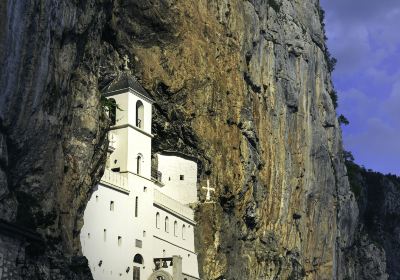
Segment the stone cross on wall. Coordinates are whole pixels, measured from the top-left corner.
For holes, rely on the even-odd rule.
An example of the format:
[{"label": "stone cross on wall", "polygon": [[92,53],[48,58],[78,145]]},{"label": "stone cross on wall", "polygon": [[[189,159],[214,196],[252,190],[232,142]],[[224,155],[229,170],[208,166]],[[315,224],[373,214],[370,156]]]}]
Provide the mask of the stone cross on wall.
[{"label": "stone cross on wall", "polygon": [[129,63],[129,59],[128,55],[126,55],[123,57],[124,65],[124,70],[129,70],[128,63]]},{"label": "stone cross on wall", "polygon": [[203,187],[201,188],[207,190],[206,197],[206,202],[210,202],[211,198],[211,191],[214,191],[215,193],[215,188],[211,188],[209,182],[208,178],[207,181],[207,187]]}]

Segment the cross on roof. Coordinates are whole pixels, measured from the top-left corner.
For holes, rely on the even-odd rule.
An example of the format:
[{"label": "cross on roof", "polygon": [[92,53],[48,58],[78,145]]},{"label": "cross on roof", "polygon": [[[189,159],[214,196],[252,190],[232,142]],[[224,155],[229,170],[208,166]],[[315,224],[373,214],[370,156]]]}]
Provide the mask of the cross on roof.
[{"label": "cross on roof", "polygon": [[215,188],[211,188],[209,182],[208,178],[207,181],[207,187],[203,187],[201,188],[207,190],[206,197],[206,202],[210,201],[211,199],[211,191],[214,191],[215,193]]},{"label": "cross on roof", "polygon": [[124,55],[126,56],[123,56],[124,66],[124,70],[129,70],[129,68],[128,64],[130,60],[129,59],[128,55]]}]

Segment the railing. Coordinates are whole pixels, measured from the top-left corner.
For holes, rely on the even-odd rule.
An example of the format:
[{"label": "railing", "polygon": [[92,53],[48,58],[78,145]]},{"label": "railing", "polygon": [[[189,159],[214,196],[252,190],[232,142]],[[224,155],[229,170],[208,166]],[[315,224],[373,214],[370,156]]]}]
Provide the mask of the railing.
[{"label": "railing", "polygon": [[138,128],[142,128],[142,120],[141,119],[137,119],[136,121],[136,125]]},{"label": "railing", "polygon": [[106,168],[104,172],[102,179],[101,177],[101,182],[121,190],[128,191],[128,185],[127,178],[121,175],[120,173],[111,171],[111,170]]},{"label": "railing", "polygon": [[178,215],[184,216],[186,218],[192,221],[194,221],[194,211],[190,208],[188,206],[184,205],[172,198],[164,194],[157,190],[154,190],[154,203],[164,207]]},{"label": "railing", "polygon": [[161,183],[162,181],[162,173],[156,169],[154,168],[152,168],[151,171],[151,175],[152,179],[156,180],[156,181]]},{"label": "railing", "polygon": [[117,138],[115,134],[111,131],[109,131],[108,134],[109,143],[109,147],[113,150],[115,150],[116,146]]}]

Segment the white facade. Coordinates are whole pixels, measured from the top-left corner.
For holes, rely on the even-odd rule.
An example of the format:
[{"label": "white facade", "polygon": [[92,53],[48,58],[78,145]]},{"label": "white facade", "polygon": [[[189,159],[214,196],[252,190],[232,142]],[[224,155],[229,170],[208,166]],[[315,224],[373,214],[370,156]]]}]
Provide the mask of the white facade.
[{"label": "white facade", "polygon": [[167,155],[162,154],[158,156],[158,170],[162,173],[164,186],[163,191],[166,194],[185,204],[196,203],[197,201],[197,188],[195,187],[197,183],[197,164],[193,160],[187,159],[174,155],[175,154]]},{"label": "white facade", "polygon": [[[158,155],[158,170],[162,172],[162,183],[151,177],[151,100],[130,88],[125,90],[120,90],[109,96],[115,100],[121,110],[116,110],[116,121],[110,134],[112,149],[108,164],[100,183],[94,187],[92,196],[84,212],[84,225],[81,232],[82,253],[88,258],[91,271],[95,280],[116,279],[134,279],[147,280],[156,269],[154,259],[178,256],[182,257],[182,277],[176,280],[198,279],[198,265],[194,245],[194,212],[187,204],[197,202],[197,164],[193,161],[174,155]],[[136,113],[138,101],[143,105],[139,117]],[[169,268],[160,268],[173,276],[172,266],[168,264]],[[137,117],[142,118],[141,123],[137,122]]]}]

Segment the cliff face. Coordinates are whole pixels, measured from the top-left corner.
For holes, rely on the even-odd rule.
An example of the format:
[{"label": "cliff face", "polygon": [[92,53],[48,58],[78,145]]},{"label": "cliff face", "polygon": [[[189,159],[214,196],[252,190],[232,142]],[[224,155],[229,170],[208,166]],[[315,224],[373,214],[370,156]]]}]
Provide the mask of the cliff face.
[{"label": "cliff face", "polygon": [[[353,196],[349,191],[344,165],[340,157],[341,149],[340,131],[328,92],[332,89],[325,59],[323,35],[317,1],[206,1],[164,2],[158,6],[146,1],[130,1],[114,9],[112,26],[116,46],[122,46],[132,59],[132,67],[148,89],[153,89],[157,103],[154,130],[157,149],[179,149],[201,158],[202,165],[200,186],[208,176],[216,189],[215,204],[200,204],[197,214],[199,224],[198,243],[201,272],[205,279],[298,279],[307,278],[330,279],[342,276],[342,264],[341,248],[351,244],[357,211]],[[200,193],[200,198],[204,200],[204,193]]]},{"label": "cliff face", "polygon": [[348,249],[346,253],[346,257],[349,261],[348,270],[349,277],[354,277],[358,275],[361,279],[400,279],[400,241],[399,237],[400,231],[400,178],[392,175],[385,175],[360,167],[351,161],[347,161],[347,167],[352,191],[356,194],[358,205],[360,210],[359,223],[354,246]]},{"label": "cliff face", "polygon": [[[79,254],[78,232],[81,226],[80,218],[89,194],[89,188],[98,180],[104,159],[105,129],[98,90],[118,74],[125,56],[129,59],[128,66],[156,100],[154,116],[154,150],[177,150],[198,157],[200,164],[200,187],[208,178],[216,190],[211,204],[199,204],[197,209],[198,231],[196,236],[202,279],[342,279],[345,272],[343,250],[352,244],[358,209],[349,187],[341,151],[340,130],[329,93],[332,89],[326,58],[326,53],[318,0],[297,1],[281,0],[230,1],[226,0],[200,1],[148,0],[82,1],[33,1],[26,3],[9,0],[1,3],[1,13],[6,22],[2,25],[0,54],[5,62],[1,70],[1,110],[3,143],[7,143],[8,164],[2,164],[2,193],[0,204],[5,219],[29,226],[39,232],[51,246],[49,252]],[[205,193],[199,191],[200,200],[204,201]]]},{"label": "cliff face", "polygon": [[[21,1],[7,0],[0,3],[0,13],[2,19],[0,37],[1,74],[0,115],[1,124],[0,135],[1,150],[0,195],[0,218],[38,233],[45,243],[35,247],[29,246],[23,242],[19,243],[18,236],[11,234],[20,248],[13,253],[26,250],[27,254],[16,256],[13,262],[19,272],[24,265],[24,279],[91,279],[90,273],[84,260],[74,257],[80,250],[78,235],[81,224],[81,217],[89,195],[90,188],[99,178],[103,163],[107,144],[105,129],[108,124],[100,104],[97,82],[98,62],[100,54],[95,51],[96,45],[100,44],[101,24],[105,17],[97,3],[88,1],[84,4],[76,4],[72,1]],[[15,275],[9,277],[4,274],[5,279],[20,279]]]}]

